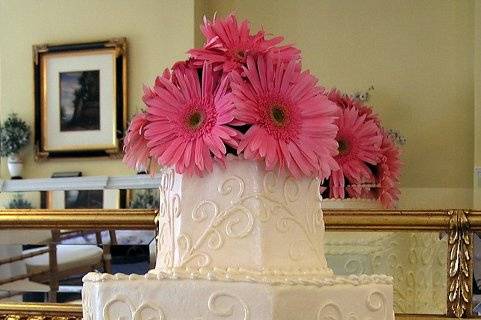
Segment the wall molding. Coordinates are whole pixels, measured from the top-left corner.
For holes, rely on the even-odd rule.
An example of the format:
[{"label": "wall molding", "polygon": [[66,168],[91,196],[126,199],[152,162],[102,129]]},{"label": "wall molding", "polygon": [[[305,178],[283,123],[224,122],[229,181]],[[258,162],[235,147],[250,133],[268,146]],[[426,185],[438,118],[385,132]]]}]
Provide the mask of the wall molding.
[{"label": "wall molding", "polygon": [[143,174],[132,176],[97,176],[77,177],[55,178],[26,179],[16,180],[0,180],[0,193],[7,192],[48,191],[77,190],[94,190],[117,189],[136,189],[157,188],[161,183],[159,175],[153,177],[149,175]]}]

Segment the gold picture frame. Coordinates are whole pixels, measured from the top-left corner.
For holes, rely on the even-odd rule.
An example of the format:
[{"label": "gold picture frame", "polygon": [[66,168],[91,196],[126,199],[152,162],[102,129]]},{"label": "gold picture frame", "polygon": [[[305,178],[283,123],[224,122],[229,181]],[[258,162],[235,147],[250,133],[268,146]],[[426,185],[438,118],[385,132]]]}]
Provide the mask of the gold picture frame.
[{"label": "gold picture frame", "polygon": [[36,160],[64,157],[80,157],[107,156],[117,158],[122,152],[121,140],[127,124],[127,38],[117,38],[104,41],[59,45],[33,45],[35,97],[35,150]]}]

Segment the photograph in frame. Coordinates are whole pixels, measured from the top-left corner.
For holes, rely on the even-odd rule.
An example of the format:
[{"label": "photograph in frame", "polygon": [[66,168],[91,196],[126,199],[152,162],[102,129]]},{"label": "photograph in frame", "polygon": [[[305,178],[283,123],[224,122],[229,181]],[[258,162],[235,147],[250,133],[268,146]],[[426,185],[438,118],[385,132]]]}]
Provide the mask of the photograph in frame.
[{"label": "photograph in frame", "polygon": [[100,70],[85,70],[87,71],[59,72],[60,96],[59,100],[60,104],[60,132],[71,131],[83,131],[100,130]]}]

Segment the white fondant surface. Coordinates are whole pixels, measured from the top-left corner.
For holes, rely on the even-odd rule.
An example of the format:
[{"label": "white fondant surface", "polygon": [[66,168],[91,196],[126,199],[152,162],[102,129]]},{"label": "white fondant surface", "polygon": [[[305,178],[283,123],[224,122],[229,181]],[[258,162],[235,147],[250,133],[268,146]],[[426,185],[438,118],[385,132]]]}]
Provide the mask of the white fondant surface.
[{"label": "white fondant surface", "polygon": [[315,179],[295,179],[283,173],[267,172],[261,163],[231,157],[226,163],[227,169],[216,166],[211,174],[204,177],[177,175],[172,170],[164,172],[165,178],[161,188],[161,205],[158,221],[159,232],[156,271],[168,271],[174,268],[241,268],[253,271],[269,270],[289,273],[291,270],[317,272],[322,276],[332,275],[324,256],[324,227],[319,194],[319,181]]},{"label": "white fondant surface", "polygon": [[130,319],[141,320],[154,319],[171,320],[184,319],[207,320],[223,319],[240,320],[312,320],[327,319],[331,320],[352,319],[393,319],[392,292],[392,285],[390,277],[332,277],[323,286],[305,285],[271,285],[262,283],[230,282],[182,279],[172,280],[166,279],[162,280],[152,279],[147,276],[120,276],[89,274],[84,279],[83,298],[84,320],[105,320]]}]

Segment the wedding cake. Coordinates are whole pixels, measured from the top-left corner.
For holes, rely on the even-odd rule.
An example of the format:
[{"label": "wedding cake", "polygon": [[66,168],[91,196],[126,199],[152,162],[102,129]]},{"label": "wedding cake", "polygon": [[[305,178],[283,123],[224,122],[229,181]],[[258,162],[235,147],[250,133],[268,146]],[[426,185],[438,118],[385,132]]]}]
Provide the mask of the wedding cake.
[{"label": "wedding cake", "polygon": [[[339,182],[343,170],[333,157],[346,151],[348,146],[335,139],[341,125],[334,122],[345,113],[348,119],[368,117],[364,110],[352,108],[340,110],[312,74],[302,70],[300,50],[290,45],[280,45],[282,37],[268,38],[264,30],[251,35],[247,20],[240,23],[231,15],[224,19],[205,20],[201,29],[207,40],[202,48],[189,50],[189,60],[179,62],[156,79],[153,88],[145,88],[143,99],[148,109],[132,119],[124,142],[125,162],[134,168],[144,168],[156,174],[161,167],[160,208],[156,221],[158,227],[156,268],[143,275],[134,275],[90,273],[84,277],[83,306],[85,320],[116,319],[214,320],[219,319],[248,320],[393,319],[393,295],[392,278],[384,275],[363,275],[335,276],[327,264],[324,251],[324,225],[321,207],[321,181],[335,172]],[[382,138],[371,138],[371,129],[360,131],[368,136],[361,142],[359,156],[369,156],[369,148],[381,148]]]},{"label": "wedding cake", "polygon": [[84,320],[143,319],[253,319],[257,320],[364,319],[393,319],[392,277],[380,275],[335,276],[329,268],[324,257],[324,229],[319,192],[319,181],[315,179],[296,180],[287,175],[265,171],[260,163],[240,159],[227,159],[226,170],[217,165],[211,175],[201,178],[175,174],[173,170],[162,171],[161,209],[157,218],[159,236],[156,268],[145,275],[134,275],[90,273],[84,277],[83,300]]}]

